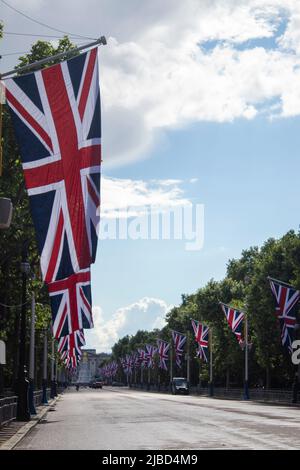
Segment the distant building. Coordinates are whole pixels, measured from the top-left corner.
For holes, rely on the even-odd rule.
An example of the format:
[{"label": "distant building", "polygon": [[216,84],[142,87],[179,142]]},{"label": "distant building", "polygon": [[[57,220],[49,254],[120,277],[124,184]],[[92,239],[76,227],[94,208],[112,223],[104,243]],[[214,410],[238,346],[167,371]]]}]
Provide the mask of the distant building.
[{"label": "distant building", "polygon": [[81,384],[87,384],[94,380],[96,380],[99,376],[99,369],[103,361],[103,360],[107,359],[110,355],[105,353],[101,353],[97,354],[95,349],[83,349],[82,359],[81,359],[76,376],[74,377],[73,382]]}]

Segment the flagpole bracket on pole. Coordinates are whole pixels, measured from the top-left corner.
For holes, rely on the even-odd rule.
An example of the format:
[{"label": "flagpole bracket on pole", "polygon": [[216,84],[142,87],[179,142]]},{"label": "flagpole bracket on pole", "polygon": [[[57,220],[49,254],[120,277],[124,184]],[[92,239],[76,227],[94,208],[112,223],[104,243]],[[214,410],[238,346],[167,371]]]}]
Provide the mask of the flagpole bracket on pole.
[{"label": "flagpole bracket on pole", "polygon": [[54,61],[60,59],[65,60],[70,57],[74,54],[86,49],[99,45],[107,45],[107,41],[105,36],[101,36],[101,37],[94,41],[90,43],[65,51],[59,53],[52,56],[47,57],[36,62],[26,65],[22,67],[16,68],[7,72],[0,74],[0,79],[13,75],[28,72],[32,69],[37,70],[41,66],[45,64],[50,61]]}]

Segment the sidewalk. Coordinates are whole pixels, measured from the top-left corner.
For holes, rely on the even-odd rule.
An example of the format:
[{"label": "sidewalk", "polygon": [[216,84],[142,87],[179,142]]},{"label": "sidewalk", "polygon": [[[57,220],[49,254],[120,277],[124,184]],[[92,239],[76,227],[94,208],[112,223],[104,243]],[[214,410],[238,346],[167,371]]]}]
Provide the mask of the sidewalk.
[{"label": "sidewalk", "polygon": [[37,415],[32,416],[30,421],[26,422],[13,421],[10,423],[0,428],[0,450],[12,450],[44,417],[56,404],[61,397],[61,394],[57,397],[49,401],[48,405],[40,406],[37,409]]}]

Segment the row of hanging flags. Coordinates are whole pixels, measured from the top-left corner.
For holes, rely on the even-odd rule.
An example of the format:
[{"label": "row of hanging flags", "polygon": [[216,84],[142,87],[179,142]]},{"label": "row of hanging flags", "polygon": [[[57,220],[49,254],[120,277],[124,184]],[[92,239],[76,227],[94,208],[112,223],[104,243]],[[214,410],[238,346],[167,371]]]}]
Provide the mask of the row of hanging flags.
[{"label": "row of hanging flags", "polygon": [[[154,367],[155,363],[155,357],[158,357],[158,365],[160,369],[168,371],[168,366],[167,362],[169,359],[169,355],[171,344],[168,342],[161,339],[157,339],[157,346],[146,344],[144,349],[140,348],[135,352],[129,355],[129,354],[124,357],[120,358],[120,364],[126,376],[132,375],[133,371],[139,368],[146,368],[150,369]],[[180,333],[176,331],[172,331],[172,336],[177,366],[181,368],[181,360],[183,352],[183,347],[186,341],[186,335]],[[114,377],[117,373],[119,367],[117,361],[112,361],[103,366],[99,371],[102,376],[109,379]]]},{"label": "row of hanging flags", "polygon": [[10,110],[16,136],[19,146],[24,174],[39,251],[42,277],[48,288],[51,302],[53,335],[58,342],[58,350],[67,367],[76,368],[82,354],[81,349],[85,344],[84,329],[93,328],[90,268],[96,257],[99,217],[100,189],[101,139],[100,97],[97,51],[96,47],[71,59],[38,71],[4,80],[6,100]]},{"label": "row of hanging flags", "polygon": [[[99,220],[100,191],[101,139],[100,96],[97,52],[96,47],[73,58],[42,70],[4,80],[7,103],[10,109],[16,136],[19,145],[24,174],[39,251],[42,277],[48,288],[51,303],[53,335],[58,341],[58,350],[67,367],[76,367],[81,357],[84,344],[84,329],[93,328],[90,268],[96,256]],[[269,278],[272,291],[276,300],[276,313],[281,329],[282,344],[292,354],[292,343],[296,320],[296,308],[300,298],[300,291],[286,283]],[[165,370],[170,345],[159,339],[157,348],[148,344],[145,351],[141,352],[138,361],[153,367],[155,352],[159,355],[160,367]],[[242,334],[244,313],[225,304],[220,303],[232,331],[242,347],[245,343]],[[191,321],[198,347],[197,356],[207,362],[209,328],[195,320]],[[177,366],[181,367],[181,359],[186,336],[173,330],[172,334]],[[124,370],[131,370],[133,360],[124,358]]]},{"label": "row of hanging flags", "polygon": [[[294,337],[294,331],[296,324],[296,311],[297,305],[300,299],[300,291],[288,284],[269,277],[270,285],[276,301],[276,315],[279,321],[282,345],[292,354],[292,344]],[[157,339],[157,346],[147,344],[144,349],[139,348],[137,351],[120,359],[120,363],[124,372],[127,376],[131,375],[133,371],[139,368],[153,368],[155,363],[155,355],[159,358],[158,367],[164,370],[168,370],[167,362],[169,359],[169,355],[171,344],[163,340]],[[245,350],[251,346],[244,334],[244,329],[246,318],[245,313],[224,303],[220,302],[220,306],[231,330],[235,336],[241,348]],[[191,323],[194,334],[194,338],[197,344],[196,356],[205,362],[208,362],[208,348],[213,346],[209,344],[209,334],[210,328],[197,320],[191,319]],[[182,368],[182,358],[184,351],[184,346],[187,340],[187,336],[182,333],[172,330],[172,340],[175,356],[175,361],[178,368]],[[116,360],[105,365],[100,371],[103,377],[110,379],[116,376],[118,369],[118,364]]]}]

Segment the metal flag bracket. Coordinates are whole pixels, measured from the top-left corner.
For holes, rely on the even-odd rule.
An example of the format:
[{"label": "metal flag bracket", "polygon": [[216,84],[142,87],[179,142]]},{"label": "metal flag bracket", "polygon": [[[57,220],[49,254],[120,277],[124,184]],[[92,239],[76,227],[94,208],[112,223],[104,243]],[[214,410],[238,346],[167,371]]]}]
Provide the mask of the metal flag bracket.
[{"label": "metal flag bracket", "polygon": [[66,59],[75,52],[78,52],[85,49],[98,45],[106,45],[107,41],[105,36],[101,36],[100,38],[92,42],[73,49],[56,54],[19,68],[0,74],[0,79],[2,80],[4,78],[14,74],[21,73],[31,70],[33,68],[36,70],[40,66],[46,63],[50,60],[56,60],[62,58]]}]

